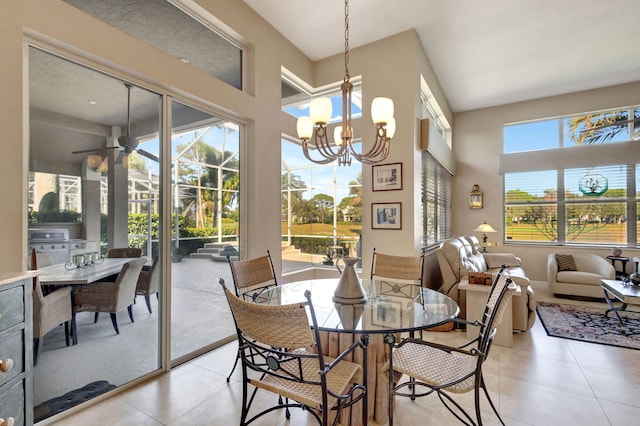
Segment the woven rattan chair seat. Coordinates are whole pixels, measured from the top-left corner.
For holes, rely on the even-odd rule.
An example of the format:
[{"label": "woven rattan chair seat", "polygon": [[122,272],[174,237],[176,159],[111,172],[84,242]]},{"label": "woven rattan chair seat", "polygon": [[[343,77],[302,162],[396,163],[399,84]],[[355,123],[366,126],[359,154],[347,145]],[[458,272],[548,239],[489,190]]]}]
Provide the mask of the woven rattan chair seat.
[{"label": "woven rattan chair seat", "polygon": [[[283,379],[272,375],[267,375],[262,380],[256,379],[249,381],[255,386],[276,393],[318,410],[322,409],[322,388],[316,384],[307,384],[296,381]],[[354,382],[358,382],[361,378],[361,365],[346,361],[340,361],[327,375],[327,389],[338,394],[344,394]],[[320,381],[318,357],[314,358],[303,358],[302,363],[302,375],[306,380],[315,381]],[[296,359],[287,366],[287,362],[280,363],[280,367],[285,370],[290,369],[297,375],[298,364]],[[333,407],[336,403],[336,398],[328,396],[328,407]],[[325,362],[330,363],[335,359],[325,356]],[[305,351],[296,350],[299,355]]]},{"label": "woven rattan chair seat", "polygon": [[415,344],[408,342],[393,352],[393,365],[394,371],[409,375],[432,386],[440,386],[469,375],[469,378],[455,385],[445,388],[445,390],[455,393],[464,393],[474,389],[475,371],[478,360],[476,356],[446,351],[424,345]]}]

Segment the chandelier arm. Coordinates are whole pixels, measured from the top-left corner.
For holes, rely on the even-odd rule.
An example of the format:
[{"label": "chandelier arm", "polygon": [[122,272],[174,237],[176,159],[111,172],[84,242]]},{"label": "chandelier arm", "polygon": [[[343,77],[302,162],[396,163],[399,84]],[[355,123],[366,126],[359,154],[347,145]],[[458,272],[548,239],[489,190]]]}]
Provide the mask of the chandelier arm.
[{"label": "chandelier arm", "polygon": [[352,155],[361,162],[368,164],[372,164],[386,159],[389,152],[390,144],[390,139],[386,137],[386,130],[381,123],[377,127],[376,138],[373,147],[367,152],[362,154],[356,153],[352,145],[350,146]]},{"label": "chandelier arm", "polygon": [[309,145],[307,141],[303,140],[302,143],[303,153],[307,160],[317,164],[329,164],[336,160],[334,159],[336,158],[326,158],[318,160],[315,159],[310,156],[309,151],[308,145]]},{"label": "chandelier arm", "polygon": [[335,159],[343,155],[345,151],[345,144],[342,144],[336,153],[332,148],[332,144],[329,140],[327,133],[326,125],[320,125],[317,130],[314,134],[314,144],[316,148],[320,153],[323,157]]}]

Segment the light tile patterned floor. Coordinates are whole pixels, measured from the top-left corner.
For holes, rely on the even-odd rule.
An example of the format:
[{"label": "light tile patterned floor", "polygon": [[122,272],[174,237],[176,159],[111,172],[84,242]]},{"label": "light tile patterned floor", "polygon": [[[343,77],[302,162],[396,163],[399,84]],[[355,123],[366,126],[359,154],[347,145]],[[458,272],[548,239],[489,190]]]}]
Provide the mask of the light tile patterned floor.
[{"label": "light tile patterned floor", "polygon": [[[548,337],[538,320],[533,329],[528,332],[515,335],[513,348],[494,347],[485,369],[487,383],[505,423],[512,426],[531,425],[595,426],[636,424],[640,415],[640,357],[638,351]],[[237,369],[230,384],[224,380],[235,358],[235,344],[230,344],[179,367],[166,374],[83,410],[54,424],[62,426],[83,426],[89,424],[130,425],[238,425],[241,400],[240,373]],[[437,397],[431,396],[413,401],[398,397],[395,412],[396,425],[458,425],[458,421],[443,409]],[[254,424],[262,425],[312,425],[317,423],[305,413],[293,411],[291,421],[284,420],[284,413],[274,412]],[[426,338],[454,344],[465,340],[464,333],[427,333]],[[482,398],[484,420],[490,425],[500,424]],[[470,395],[464,395],[462,400],[465,406],[473,403]]]}]

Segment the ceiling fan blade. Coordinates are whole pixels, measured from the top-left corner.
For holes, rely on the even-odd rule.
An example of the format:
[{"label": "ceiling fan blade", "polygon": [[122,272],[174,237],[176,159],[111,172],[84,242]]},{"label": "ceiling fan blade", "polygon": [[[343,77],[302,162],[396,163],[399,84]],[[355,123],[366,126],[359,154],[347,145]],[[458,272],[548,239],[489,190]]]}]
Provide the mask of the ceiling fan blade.
[{"label": "ceiling fan blade", "polygon": [[158,162],[159,162],[159,158],[157,156],[146,151],[141,149],[136,149],[136,153],[137,152],[141,155],[146,157],[153,161]]},{"label": "ceiling fan blade", "polygon": [[112,149],[117,149],[121,147],[102,147],[104,148],[88,149],[84,150],[72,151],[72,154],[78,154],[94,152],[104,152],[105,150]]}]

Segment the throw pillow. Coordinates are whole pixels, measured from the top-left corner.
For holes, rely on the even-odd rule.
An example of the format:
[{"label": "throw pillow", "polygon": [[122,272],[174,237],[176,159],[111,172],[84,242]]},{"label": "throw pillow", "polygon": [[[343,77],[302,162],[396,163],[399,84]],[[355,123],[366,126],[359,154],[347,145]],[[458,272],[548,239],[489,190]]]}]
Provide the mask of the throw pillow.
[{"label": "throw pillow", "polygon": [[576,266],[575,261],[572,255],[556,254],[556,258],[558,266],[558,271],[578,271]]}]

